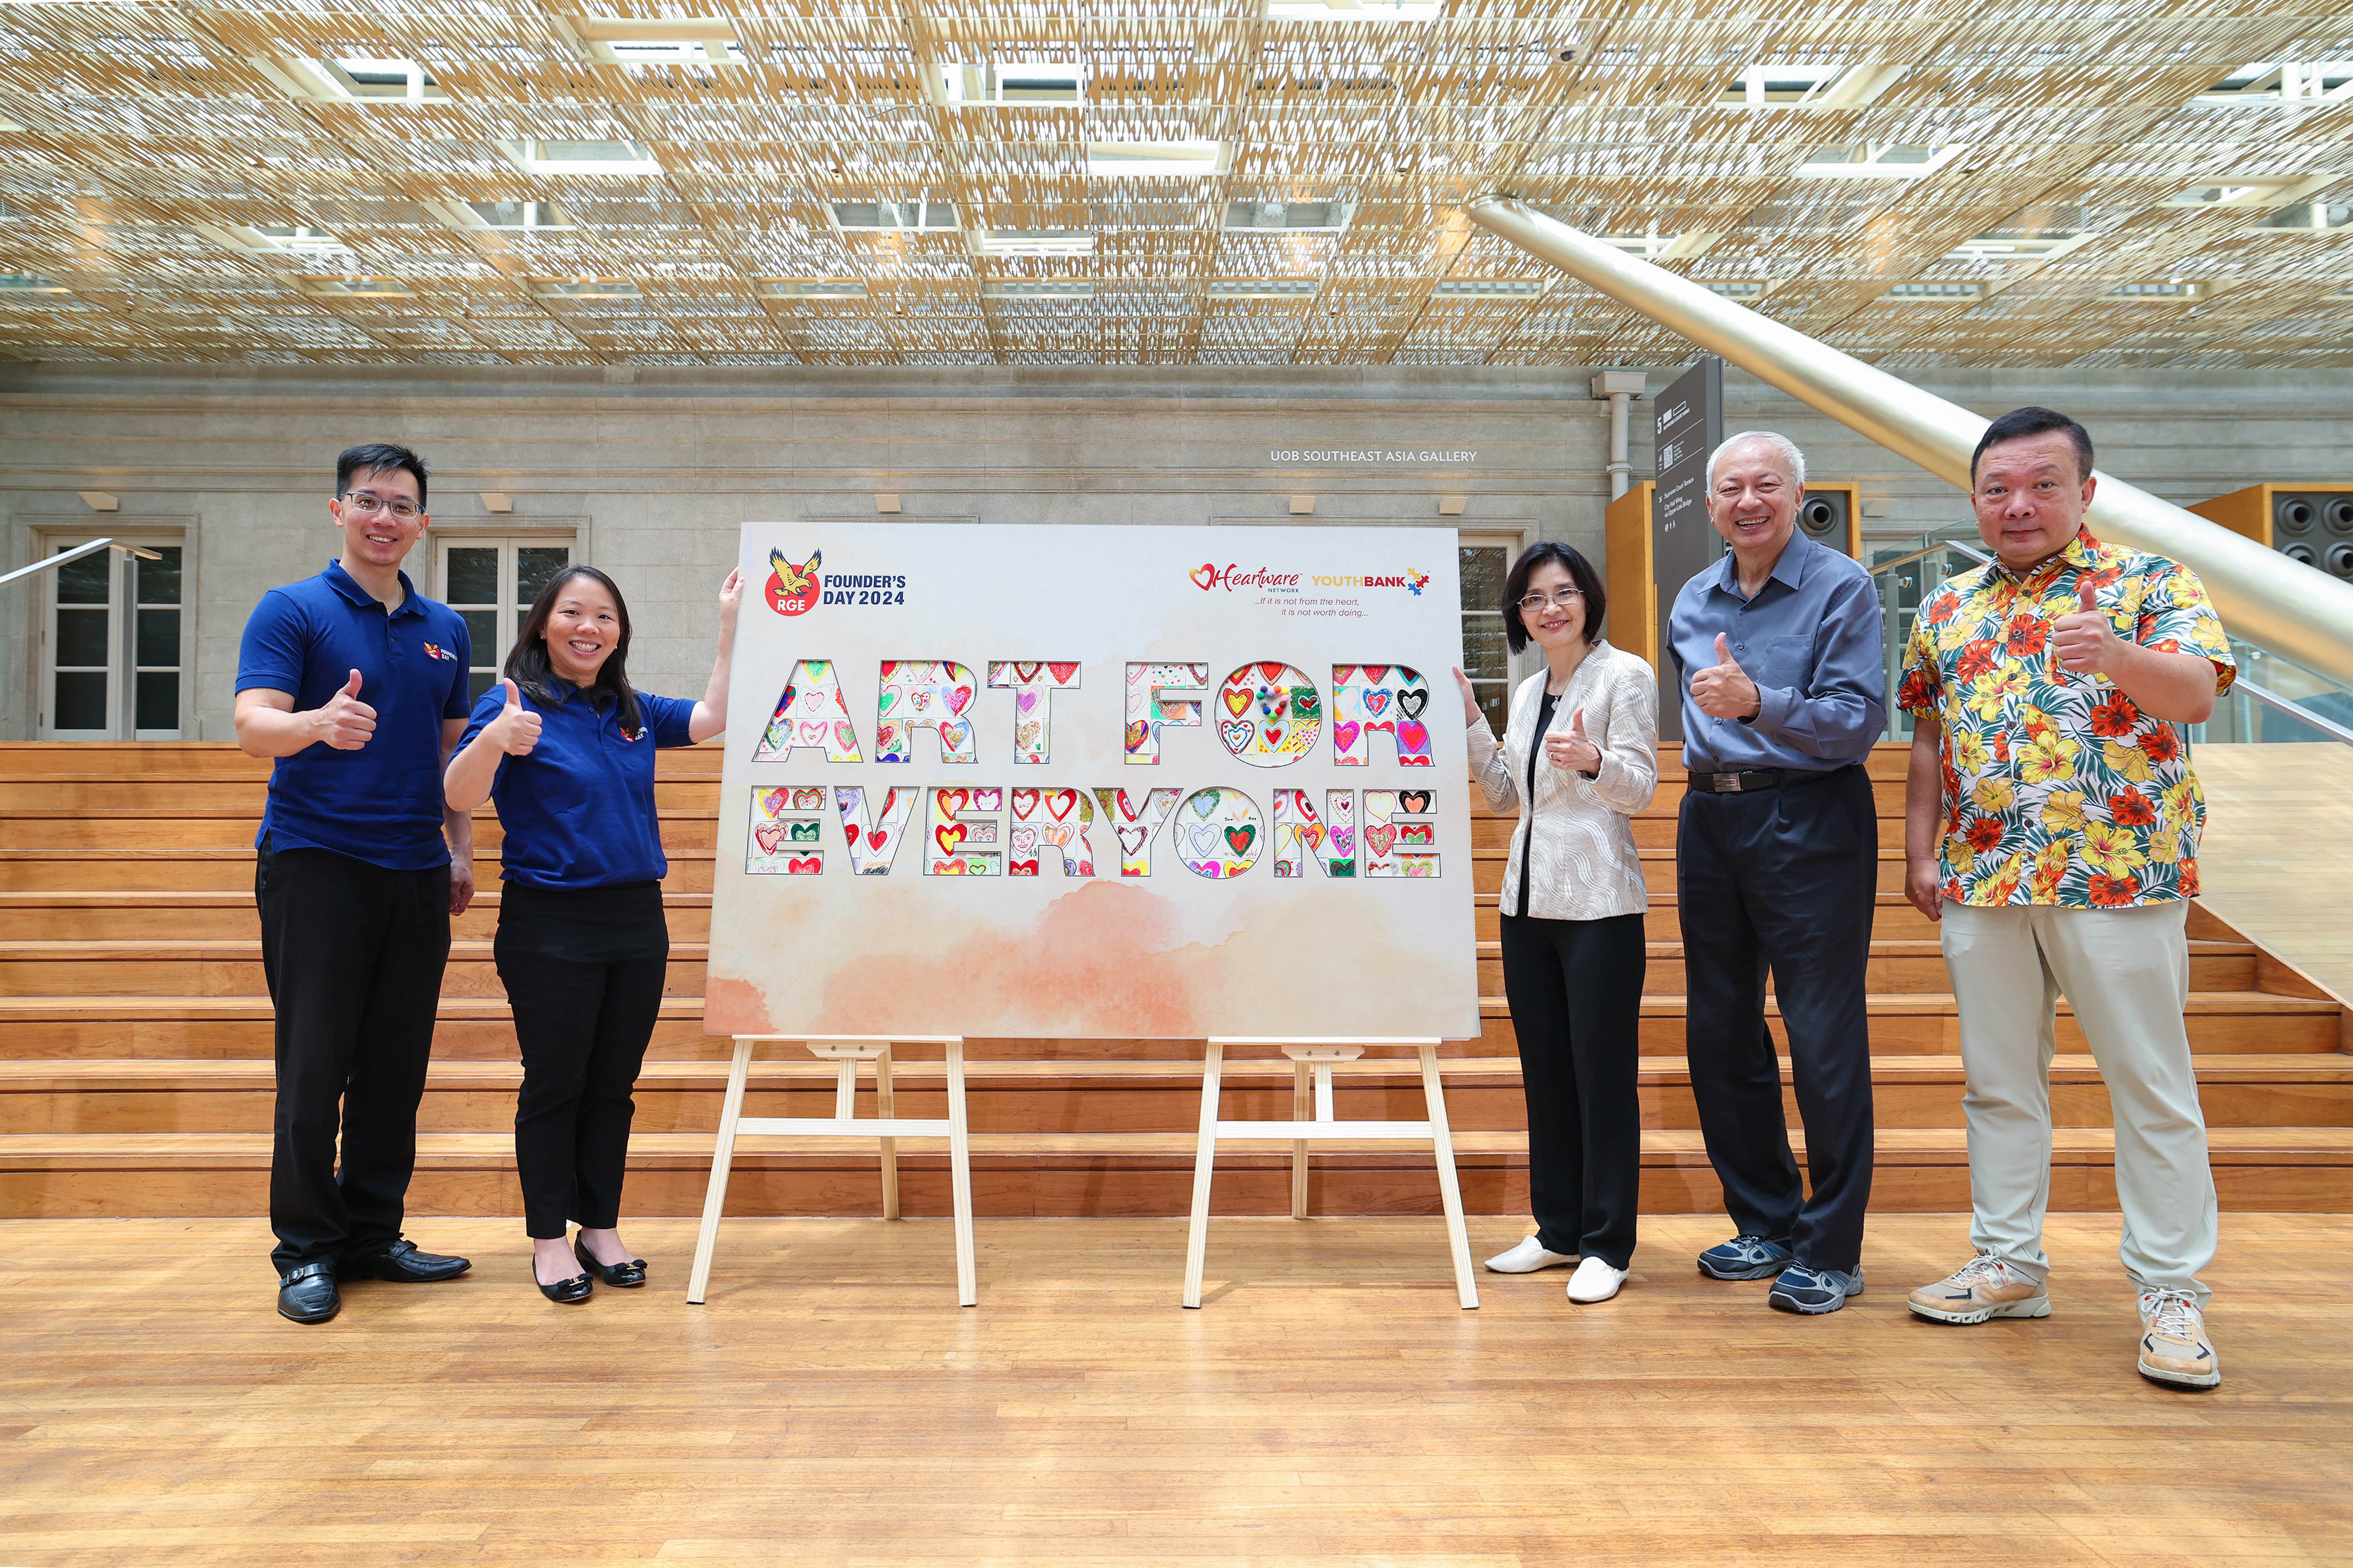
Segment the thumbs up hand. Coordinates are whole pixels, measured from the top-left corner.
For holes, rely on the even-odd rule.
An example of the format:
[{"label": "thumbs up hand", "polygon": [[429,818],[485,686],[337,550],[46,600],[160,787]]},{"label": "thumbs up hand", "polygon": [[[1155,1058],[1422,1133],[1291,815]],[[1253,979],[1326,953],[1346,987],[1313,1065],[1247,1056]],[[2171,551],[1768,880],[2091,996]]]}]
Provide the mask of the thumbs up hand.
[{"label": "thumbs up hand", "polygon": [[484,728],[483,736],[502,752],[514,756],[529,755],[541,735],[542,718],[522,706],[519,689],[512,679],[502,679],[501,684],[505,696],[504,707],[499,716]]},{"label": "thumbs up hand", "polygon": [[1718,633],[1715,639],[1717,665],[1696,671],[1689,686],[1694,704],[1706,715],[1729,721],[1754,717],[1761,709],[1761,697],[1756,684],[1734,658],[1725,634]]},{"label": "thumbs up hand", "polygon": [[347,682],[326,704],[310,714],[316,731],[315,739],[336,750],[357,751],[367,743],[376,726],[376,710],[358,699],[363,681],[360,670],[351,669]]},{"label": "thumbs up hand", "polygon": [[1583,709],[1573,710],[1567,731],[1547,734],[1545,744],[1547,760],[1555,766],[1565,770],[1589,773],[1599,772],[1601,760],[1600,751],[1586,735],[1583,725]]},{"label": "thumbs up hand", "polygon": [[2124,644],[2116,633],[2108,614],[2097,607],[2097,587],[2089,574],[2078,572],[2078,610],[2057,618],[2053,624],[2052,651],[2063,668],[2073,673],[2094,676],[2112,674]]}]

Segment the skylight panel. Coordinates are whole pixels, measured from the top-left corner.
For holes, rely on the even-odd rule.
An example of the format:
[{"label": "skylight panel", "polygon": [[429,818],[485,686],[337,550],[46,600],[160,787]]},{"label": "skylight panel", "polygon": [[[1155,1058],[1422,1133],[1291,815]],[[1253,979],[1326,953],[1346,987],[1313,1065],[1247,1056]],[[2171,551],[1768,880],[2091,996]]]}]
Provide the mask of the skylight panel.
[{"label": "skylight panel", "polygon": [[505,142],[510,158],[526,174],[585,176],[659,176],[664,171],[649,148],[633,141],[589,139],[533,139]]},{"label": "skylight panel", "polygon": [[989,61],[976,65],[950,62],[935,66],[934,82],[937,101],[950,107],[1018,107],[1028,105],[1074,105],[1083,101],[1084,65],[1062,62]]},{"label": "skylight panel", "polygon": [[16,273],[0,275],[0,295],[14,297],[31,296],[54,296],[69,294],[69,289],[41,275]]},{"label": "skylight panel", "polygon": [[345,277],[342,278],[306,278],[296,280],[298,289],[305,294],[323,298],[410,298],[412,292],[400,279],[379,277]]},{"label": "skylight panel", "polygon": [[1743,70],[1718,96],[1718,103],[1748,107],[1802,104],[1819,100],[1845,72],[1844,67],[1831,65],[1758,64]]},{"label": "skylight panel", "polygon": [[1032,230],[976,230],[970,237],[975,253],[987,256],[1074,257],[1093,255],[1098,238],[1091,230],[1036,229]]},{"label": "skylight panel", "polygon": [[1451,279],[1440,281],[1433,286],[1432,298],[1451,300],[1519,300],[1531,299],[1542,293],[1546,286],[1545,280],[1529,279]]},{"label": "skylight panel", "polygon": [[1883,298],[1899,302],[1948,304],[1980,299],[1987,293],[1986,286],[1979,282],[1919,282],[1896,283],[1883,291]]},{"label": "skylight panel", "polygon": [[1827,145],[1815,148],[1792,174],[1799,178],[1831,179],[1873,178],[1910,179],[1922,178],[1950,164],[1967,151],[1965,144],[1928,145],[1901,143],[1862,142],[1842,145]]},{"label": "skylight panel", "polygon": [[404,101],[413,103],[447,100],[448,97],[420,61],[401,58],[350,56],[314,59],[304,62],[332,97],[353,101],[368,102]]},{"label": "skylight panel", "polygon": [[332,232],[307,226],[248,226],[235,232],[248,239],[251,248],[299,253],[313,253],[343,248],[341,240]]},{"label": "skylight panel", "polygon": [[1271,21],[1365,23],[1394,24],[1424,22],[1440,15],[1441,0],[1264,0],[1262,18]]},{"label": "skylight panel", "polygon": [[598,63],[646,68],[732,66],[743,64],[745,56],[733,22],[725,17],[636,18],[583,16],[572,18],[569,25],[586,44],[588,55]]},{"label": "skylight panel", "polygon": [[2276,180],[2215,180],[2189,187],[2167,198],[2163,205],[2171,206],[2258,205],[2274,204],[2292,187],[2294,182]]},{"label": "skylight panel", "polygon": [[1093,178],[1176,178],[1217,174],[1226,171],[1226,150],[1219,142],[1091,142],[1087,148],[1087,174]]},{"label": "skylight panel", "polygon": [[463,204],[481,227],[516,231],[567,230],[575,226],[574,220],[556,203],[531,201],[491,201]]},{"label": "skylight panel", "polygon": [[1282,279],[1227,279],[1212,280],[1208,288],[1208,298],[1215,300],[1249,300],[1264,299],[1303,300],[1311,299],[1319,291],[1320,282],[1314,278],[1285,278]]},{"label": "skylight panel", "polygon": [[1228,231],[1336,232],[1346,228],[1352,206],[1344,201],[1235,200],[1228,203],[1223,225]]},{"label": "skylight panel", "polygon": [[549,299],[605,300],[632,300],[643,298],[635,282],[620,279],[583,279],[563,280],[541,279],[531,282],[532,292],[538,297]]},{"label": "skylight panel", "polygon": [[2238,68],[2192,100],[2202,104],[2284,103],[2353,100],[2353,60],[2308,62],[2253,62]]},{"label": "skylight panel", "polygon": [[868,285],[860,279],[769,279],[757,284],[757,292],[764,298],[789,300],[861,300],[868,297]]},{"label": "skylight panel", "polygon": [[1004,300],[1071,300],[1093,299],[1097,289],[1093,281],[1082,279],[1008,279],[985,282],[982,290],[984,297]]},{"label": "skylight panel", "polygon": [[955,204],[926,196],[909,203],[851,201],[831,203],[830,209],[837,227],[844,233],[955,230],[959,225]]},{"label": "skylight panel", "polygon": [[1767,292],[1767,286],[1765,282],[1755,280],[1719,280],[1699,279],[1700,286],[1722,297],[1737,300],[1757,299]]},{"label": "skylight panel", "polygon": [[2177,303],[2203,300],[2211,297],[2211,286],[2204,281],[2174,279],[2166,281],[2126,283],[2114,288],[2109,297],[2117,300],[2153,303]]},{"label": "skylight panel", "polygon": [[2258,220],[2253,226],[2266,233],[2330,234],[2353,228],[2353,205],[2315,201],[2292,205]]},{"label": "skylight panel", "polygon": [[2045,220],[2022,215],[2024,221],[2013,221],[1981,233],[1954,247],[1945,258],[1954,260],[2049,260],[2068,254],[2098,237],[2094,231],[2079,224]]}]

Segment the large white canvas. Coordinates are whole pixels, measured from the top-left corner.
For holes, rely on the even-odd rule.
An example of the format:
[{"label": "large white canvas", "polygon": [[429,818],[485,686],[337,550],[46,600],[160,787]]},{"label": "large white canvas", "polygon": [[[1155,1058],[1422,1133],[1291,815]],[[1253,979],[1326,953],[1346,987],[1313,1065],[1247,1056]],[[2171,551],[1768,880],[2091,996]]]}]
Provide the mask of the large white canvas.
[{"label": "large white canvas", "polygon": [[[711,1033],[1197,1038],[1212,1035],[1472,1037],[1479,1033],[1465,742],[1451,670],[1462,658],[1456,539],[1441,529],[987,526],[825,522],[746,524],[740,555],[747,584],[737,635],[719,823],[705,1022]],[[1155,764],[1129,761],[1129,672],[1132,664],[1209,667],[1199,725],[1160,727]],[[1337,836],[1286,835],[1300,875],[1277,877],[1276,790],[1299,789],[1320,819],[1335,789],[1352,792],[1355,870],[1405,867],[1416,875],[1327,875]],[[856,763],[811,745],[758,756],[786,686],[806,710],[818,660],[837,682]],[[1181,801],[1148,837],[1095,790],[1195,792],[1214,785],[1242,792],[1258,820],[1223,796],[1207,816]],[[916,792],[883,874],[854,868],[891,787]],[[1067,790],[1093,808],[1092,876],[1077,876],[1039,836],[1080,815]],[[1335,667],[1347,667],[1351,707],[1381,709],[1394,727],[1377,734],[1334,712]],[[965,837],[930,819],[934,789],[965,788]],[[929,725],[958,694],[933,661],[966,666],[974,687],[945,732]],[[942,875],[933,869],[992,853],[1038,874]],[[1292,668],[1314,687],[1314,702],[1255,669],[1227,693],[1229,674],[1261,664]],[[1373,834],[1366,791],[1397,796],[1387,835]],[[782,741],[801,739],[823,713],[786,714]],[[1378,693],[1398,667],[1419,673],[1427,687]],[[1344,766],[1335,745],[1349,731],[1368,761]],[[1293,755],[1302,716],[1320,721],[1313,749]],[[1426,765],[1400,762],[1399,732],[1427,747]],[[987,685],[995,662],[1030,689]],[[928,727],[882,736],[881,726],[912,716]],[[943,740],[970,747],[973,762],[946,761]],[[861,809],[844,819],[843,789],[860,789]],[[879,761],[886,739],[913,760]],[[1123,875],[1140,852],[1150,875]]]}]

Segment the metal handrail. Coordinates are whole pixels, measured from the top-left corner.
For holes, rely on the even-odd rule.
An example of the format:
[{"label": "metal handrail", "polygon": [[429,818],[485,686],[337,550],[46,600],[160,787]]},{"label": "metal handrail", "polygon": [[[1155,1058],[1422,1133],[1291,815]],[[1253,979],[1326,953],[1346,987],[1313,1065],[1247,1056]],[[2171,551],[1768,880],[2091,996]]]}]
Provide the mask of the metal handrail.
[{"label": "metal handrail", "polygon": [[[2353,746],[2353,728],[2344,726],[2240,674],[2230,689],[2246,695],[2337,742]],[[1894,559],[1872,564],[1867,569],[1873,578],[1927,557],[1951,552],[1981,564],[1989,563],[1994,558],[1958,540],[1944,540]]]},{"label": "metal handrail", "polygon": [[120,543],[110,537],[88,542],[39,560],[28,565],[0,575],[0,585],[69,563],[101,548],[111,547],[125,553],[147,560],[162,560],[161,556],[153,552],[132,545]]}]

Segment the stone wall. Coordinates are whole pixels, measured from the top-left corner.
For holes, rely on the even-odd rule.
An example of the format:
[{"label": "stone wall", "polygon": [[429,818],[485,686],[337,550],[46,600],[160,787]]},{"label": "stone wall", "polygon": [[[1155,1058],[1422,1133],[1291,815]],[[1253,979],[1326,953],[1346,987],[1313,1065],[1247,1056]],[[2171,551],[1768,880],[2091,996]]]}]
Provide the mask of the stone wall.
[{"label": "stone wall", "polygon": [[[447,534],[559,526],[577,531],[579,553],[622,582],[637,625],[631,671],[649,689],[698,693],[709,663],[715,590],[745,519],[874,519],[878,493],[899,496],[904,519],[1060,523],[1293,524],[1293,497],[1314,497],[1314,522],[1438,525],[1441,497],[1466,497],[1461,525],[1601,550],[1608,406],[1588,398],[1587,371],[1470,368],[835,370],[776,373],[58,365],[0,370],[0,562],[21,565],[63,530],[164,528],[185,532],[195,614],[192,736],[227,740],[237,644],[246,616],[266,587],[318,571],[334,551],[324,513],[336,451],[361,439],[402,440],[432,462],[435,528]],[[2353,478],[2353,374],[2073,373],[1946,373],[1923,384],[1982,413],[2042,401],[2083,416],[2102,443],[2102,466],[2172,500],[2193,500],[2262,479]],[[1778,426],[1807,447],[1813,475],[1861,483],[1870,532],[1894,539],[1967,519],[1959,492],[1736,372],[1727,378],[1730,427]],[[37,735],[37,598],[20,583],[0,592],[0,740]],[[1648,402],[1636,408],[1633,472],[1649,473]],[[119,514],[92,514],[80,490],[119,496]],[[485,511],[483,491],[512,497],[511,517]],[[430,581],[423,546],[411,575]]]}]

